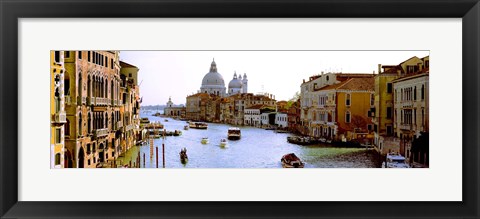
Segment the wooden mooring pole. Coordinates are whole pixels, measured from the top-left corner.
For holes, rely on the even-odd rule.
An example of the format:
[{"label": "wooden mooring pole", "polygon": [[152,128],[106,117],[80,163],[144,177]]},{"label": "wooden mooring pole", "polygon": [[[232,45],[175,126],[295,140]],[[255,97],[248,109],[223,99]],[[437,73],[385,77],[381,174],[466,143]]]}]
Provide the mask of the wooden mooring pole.
[{"label": "wooden mooring pole", "polygon": [[165,168],[165,144],[162,144],[162,154],[163,164],[163,168]]}]

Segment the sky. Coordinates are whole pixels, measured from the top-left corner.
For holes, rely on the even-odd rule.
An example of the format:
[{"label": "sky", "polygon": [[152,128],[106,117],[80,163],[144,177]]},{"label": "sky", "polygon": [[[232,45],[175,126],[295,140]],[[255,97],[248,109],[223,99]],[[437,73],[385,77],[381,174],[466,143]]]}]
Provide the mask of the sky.
[{"label": "sky", "polygon": [[203,78],[209,71],[212,60],[215,59],[218,71],[223,77],[227,90],[229,81],[233,79],[234,71],[238,74],[248,74],[248,93],[257,93],[264,92],[275,95],[277,101],[291,99],[300,88],[303,79],[307,80],[311,76],[325,72],[360,73],[378,73],[378,64],[387,65],[396,65],[414,56],[421,58],[428,55],[430,51],[120,51],[120,60],[139,67],[138,79],[140,87],[140,94],[143,98],[142,105],[165,105],[170,96],[174,104],[185,104],[187,96],[198,92]]}]

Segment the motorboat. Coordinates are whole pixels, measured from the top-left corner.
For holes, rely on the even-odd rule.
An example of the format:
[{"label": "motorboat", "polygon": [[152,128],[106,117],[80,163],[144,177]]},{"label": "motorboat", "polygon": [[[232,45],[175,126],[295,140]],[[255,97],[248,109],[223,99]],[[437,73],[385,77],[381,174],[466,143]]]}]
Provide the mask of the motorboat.
[{"label": "motorboat", "polygon": [[222,138],[220,141],[220,146],[223,147],[228,147],[227,139]]},{"label": "motorboat", "polygon": [[201,129],[206,129],[208,128],[208,124],[203,122],[189,122],[189,126],[190,128]]},{"label": "motorboat", "polygon": [[241,132],[239,128],[235,127],[232,127],[228,129],[228,139],[233,140],[239,140],[241,137]]},{"label": "motorboat", "polygon": [[204,137],[203,139],[202,137],[201,143],[204,144],[208,144],[209,142],[209,141],[208,137]]},{"label": "motorboat", "polygon": [[189,126],[187,125],[185,125],[184,128],[184,130],[189,130]]},{"label": "motorboat", "polygon": [[397,153],[388,153],[386,157],[386,161],[382,163],[382,168],[410,168],[408,164],[406,163],[405,162],[405,157],[404,157]]},{"label": "motorboat", "polygon": [[290,154],[285,154],[281,159],[283,169],[284,168],[302,168],[304,167],[304,163],[293,153],[288,153]]}]

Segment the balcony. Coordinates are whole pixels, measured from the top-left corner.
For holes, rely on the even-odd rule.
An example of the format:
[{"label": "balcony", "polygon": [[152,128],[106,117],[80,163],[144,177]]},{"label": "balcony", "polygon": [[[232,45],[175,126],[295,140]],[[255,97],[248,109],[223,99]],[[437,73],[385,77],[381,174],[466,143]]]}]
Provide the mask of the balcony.
[{"label": "balcony", "polygon": [[136,126],[133,124],[129,124],[131,125],[127,125],[125,131],[129,131],[135,128]]},{"label": "balcony", "polygon": [[403,130],[411,130],[413,126],[411,125],[413,124],[401,124],[397,127]]},{"label": "balcony", "polygon": [[95,132],[95,137],[103,137],[108,135],[109,133],[109,132],[108,128],[103,128],[105,129],[97,129]]},{"label": "balcony", "polygon": [[56,113],[53,116],[52,122],[56,124],[62,124],[66,123],[66,112],[64,111],[60,111]]},{"label": "balcony", "polygon": [[95,97],[88,97],[87,100],[87,105],[91,106],[89,105],[95,105]]},{"label": "balcony", "polygon": [[118,121],[117,124],[117,129],[119,129],[123,127],[123,122],[122,121]]}]

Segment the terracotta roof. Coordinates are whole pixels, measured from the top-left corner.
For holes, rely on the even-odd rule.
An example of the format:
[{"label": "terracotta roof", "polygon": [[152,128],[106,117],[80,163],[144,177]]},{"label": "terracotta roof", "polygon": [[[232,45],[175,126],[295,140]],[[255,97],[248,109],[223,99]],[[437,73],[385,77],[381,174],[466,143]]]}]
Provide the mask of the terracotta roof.
[{"label": "terracotta roof", "polygon": [[315,91],[326,90],[332,90],[337,88],[341,86],[347,82],[349,81],[344,81],[342,82],[337,84],[329,85],[323,87]]},{"label": "terracotta roof", "polygon": [[120,66],[126,68],[139,68],[131,64],[121,61],[120,62]]},{"label": "terracotta roof", "polygon": [[194,94],[187,97],[209,97],[209,94],[205,93],[196,93],[198,94]]},{"label": "terracotta roof", "polygon": [[374,91],[374,88],[375,80],[372,76],[371,78],[352,78],[336,89],[348,90],[351,90]]},{"label": "terracotta roof", "polygon": [[332,90],[336,89],[347,90],[361,90],[374,91],[374,80],[376,80],[372,77],[365,78],[351,78],[345,81],[338,84],[330,85],[324,87],[318,90]]}]

